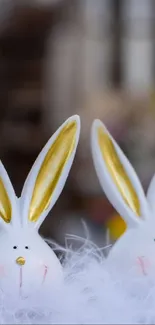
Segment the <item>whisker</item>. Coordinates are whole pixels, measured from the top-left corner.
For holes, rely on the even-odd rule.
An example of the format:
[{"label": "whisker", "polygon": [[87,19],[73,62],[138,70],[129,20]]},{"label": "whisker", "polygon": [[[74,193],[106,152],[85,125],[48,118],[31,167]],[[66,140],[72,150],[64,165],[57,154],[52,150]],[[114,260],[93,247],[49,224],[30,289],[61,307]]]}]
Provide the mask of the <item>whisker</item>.
[{"label": "whisker", "polygon": [[143,259],[143,257],[138,257],[138,261],[142,271],[143,275],[145,275],[146,277],[147,273],[145,269],[145,265]]},{"label": "whisker", "polygon": [[48,269],[48,268],[45,264],[44,266],[44,272],[42,284],[44,283],[47,275]]}]

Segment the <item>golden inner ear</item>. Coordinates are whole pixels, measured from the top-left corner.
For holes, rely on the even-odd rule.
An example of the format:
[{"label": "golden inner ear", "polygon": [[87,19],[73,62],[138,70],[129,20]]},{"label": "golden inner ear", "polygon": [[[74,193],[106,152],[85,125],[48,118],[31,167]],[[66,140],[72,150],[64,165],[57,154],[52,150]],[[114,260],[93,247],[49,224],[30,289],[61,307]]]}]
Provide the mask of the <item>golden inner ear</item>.
[{"label": "golden inner ear", "polygon": [[98,130],[98,141],[103,158],[105,162],[107,168],[113,180],[123,199],[126,203],[137,216],[140,216],[140,204],[139,199],[133,186],[121,162],[115,149],[114,145],[112,141],[106,132],[104,132],[103,127],[99,127]]},{"label": "golden inner ear", "polygon": [[29,220],[32,222],[36,222],[45,209],[47,209],[50,203],[54,191],[62,174],[63,170],[69,159],[74,149],[76,141],[77,124],[76,121],[71,121],[66,124],[60,132],[52,145],[46,155],[38,174],[35,185],[30,206],[29,215]]},{"label": "golden inner ear", "polygon": [[2,180],[0,177],[0,216],[6,223],[10,223],[11,219],[12,210],[10,201],[7,193]]}]

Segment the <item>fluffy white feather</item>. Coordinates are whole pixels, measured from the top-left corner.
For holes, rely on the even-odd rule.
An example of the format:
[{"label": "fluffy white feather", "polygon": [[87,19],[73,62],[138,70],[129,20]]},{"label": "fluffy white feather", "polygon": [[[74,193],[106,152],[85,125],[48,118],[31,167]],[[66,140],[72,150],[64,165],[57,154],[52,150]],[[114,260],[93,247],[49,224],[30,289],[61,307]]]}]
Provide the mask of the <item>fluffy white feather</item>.
[{"label": "fluffy white feather", "polygon": [[146,277],[142,275],[136,278],[132,276],[131,270],[126,274],[115,272],[115,260],[113,265],[109,266],[106,261],[103,254],[104,253],[87,240],[80,249],[76,252],[67,247],[66,254],[63,264],[65,277],[63,286],[54,292],[52,285],[45,292],[42,287],[36,292],[29,296],[28,298],[16,295],[12,291],[12,296],[4,296],[1,292],[0,297],[0,324],[12,323],[15,324],[119,324],[146,324],[155,323],[155,280],[150,277]]}]

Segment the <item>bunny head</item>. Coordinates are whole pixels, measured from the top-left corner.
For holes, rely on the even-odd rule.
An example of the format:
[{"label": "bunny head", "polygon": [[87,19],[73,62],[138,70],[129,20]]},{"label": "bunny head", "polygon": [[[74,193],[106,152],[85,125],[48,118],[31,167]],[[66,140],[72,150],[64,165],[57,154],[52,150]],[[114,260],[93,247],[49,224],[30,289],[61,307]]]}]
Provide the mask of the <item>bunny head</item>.
[{"label": "bunny head", "polygon": [[95,120],[92,125],[91,142],[92,155],[95,168],[100,184],[110,202],[119,214],[124,220],[126,224],[126,230],[113,246],[110,251],[108,258],[108,261],[116,261],[115,266],[117,265],[121,270],[133,270],[139,273],[147,274],[150,272],[155,271],[155,176],[153,179],[149,187],[147,195],[145,196],[142,186],[135,171],[121,149],[100,120]]},{"label": "bunny head", "polygon": [[80,131],[80,117],[75,115],[69,118],[54,134],[49,140],[37,158],[25,182],[20,198],[17,198],[7,173],[1,162],[0,165],[0,289],[5,290],[14,288],[18,289],[23,288],[28,289],[37,288],[40,284],[45,285],[50,283],[52,288],[62,282],[63,276],[62,267],[58,259],[52,250],[39,235],[38,231],[45,218],[54,205],[62,191],[74,159],[79,139]]}]

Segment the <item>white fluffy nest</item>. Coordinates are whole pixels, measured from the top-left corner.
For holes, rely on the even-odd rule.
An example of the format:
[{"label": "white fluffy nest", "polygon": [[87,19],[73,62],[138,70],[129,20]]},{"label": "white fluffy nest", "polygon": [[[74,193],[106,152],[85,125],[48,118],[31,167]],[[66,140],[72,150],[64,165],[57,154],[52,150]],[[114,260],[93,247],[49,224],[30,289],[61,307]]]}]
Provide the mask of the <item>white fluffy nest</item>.
[{"label": "white fluffy nest", "polygon": [[43,289],[27,299],[16,299],[13,294],[13,299],[0,295],[0,324],[155,324],[155,286],[152,280],[144,277],[137,279],[133,279],[131,275],[115,274],[115,276],[107,269],[106,260],[101,251],[91,243],[87,241],[76,253],[67,248],[66,251],[66,257],[64,263],[65,281],[63,286],[59,292],[52,292],[52,284],[48,291],[44,292]]}]

